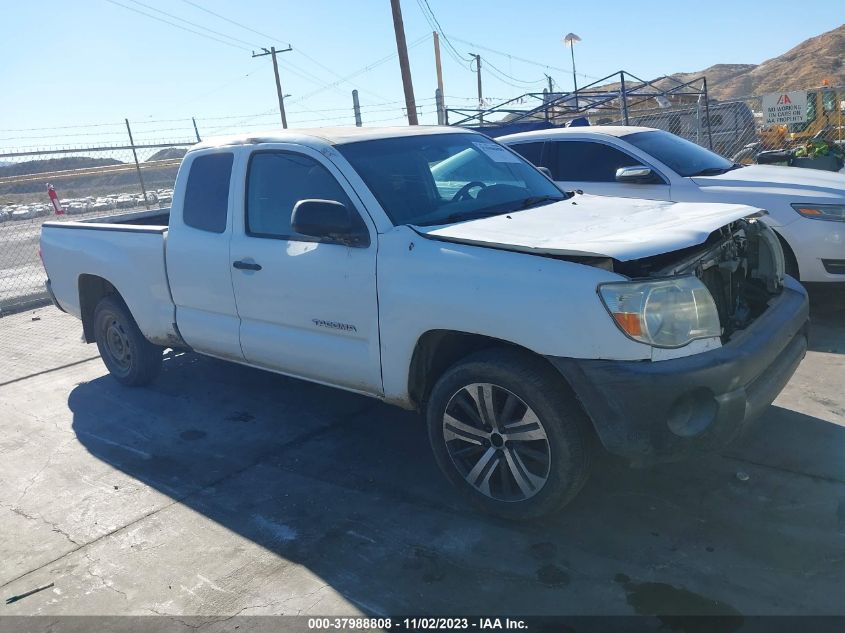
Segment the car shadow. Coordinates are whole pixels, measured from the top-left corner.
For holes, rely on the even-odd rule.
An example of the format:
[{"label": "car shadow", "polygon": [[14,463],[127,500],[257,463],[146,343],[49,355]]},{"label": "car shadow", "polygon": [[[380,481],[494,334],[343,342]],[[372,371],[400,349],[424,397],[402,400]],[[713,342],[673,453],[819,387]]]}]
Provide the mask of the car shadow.
[{"label": "car shadow", "polygon": [[811,326],[809,346],[810,351],[845,354],[845,284],[806,284],[810,301],[810,308]]},{"label": "car shadow", "polygon": [[168,356],[161,378],[148,389],[126,389],[107,376],[78,385],[69,396],[75,434],[92,455],[232,532],[261,546],[283,561],[305,567],[351,603],[370,614],[428,613],[533,614],[590,613],[827,613],[844,609],[835,594],[845,576],[837,561],[845,557],[845,506],[843,499],[845,430],[831,422],[772,406],[748,438],[728,453],[636,471],[609,456],[600,456],[585,489],[563,513],[547,519],[519,524],[490,519],[473,512],[437,472],[421,417],[351,394],[191,354]]}]

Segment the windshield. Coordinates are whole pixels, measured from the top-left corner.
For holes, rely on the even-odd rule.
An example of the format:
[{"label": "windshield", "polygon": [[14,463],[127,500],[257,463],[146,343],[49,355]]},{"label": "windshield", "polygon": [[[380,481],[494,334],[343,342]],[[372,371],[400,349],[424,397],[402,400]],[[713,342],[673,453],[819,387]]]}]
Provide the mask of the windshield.
[{"label": "windshield", "polygon": [[687,140],[670,133],[663,131],[656,131],[639,132],[621,136],[624,140],[660,161],[680,175],[685,177],[721,174],[735,168],[735,164],[713,152]]},{"label": "windshield", "polygon": [[356,170],[374,194],[394,224],[436,225],[509,212],[567,198],[565,194],[535,168],[512,151],[479,134],[446,134],[418,135],[357,142],[339,145],[338,149]]}]

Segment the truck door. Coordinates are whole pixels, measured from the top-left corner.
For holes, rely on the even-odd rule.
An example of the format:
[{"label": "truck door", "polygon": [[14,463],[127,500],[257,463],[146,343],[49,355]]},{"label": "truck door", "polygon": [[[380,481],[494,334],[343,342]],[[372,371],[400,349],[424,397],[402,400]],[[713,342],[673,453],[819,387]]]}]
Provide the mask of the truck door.
[{"label": "truck door", "polygon": [[235,155],[230,151],[211,150],[206,152],[190,153],[182,169],[188,169],[187,179],[180,179],[179,183],[186,182],[181,192],[177,182],[166,245],[167,274],[176,311],[176,322],[185,341],[197,351],[235,360],[243,361],[239,340],[239,323],[232,286],[230,258],[229,254],[232,220],[231,207],[232,191],[231,182]]},{"label": "truck door", "polygon": [[[250,154],[242,206],[238,212],[231,247],[233,284],[240,320],[240,340],[245,359],[250,363],[295,376],[374,394],[382,393],[378,330],[378,315],[376,291],[376,232],[360,201],[337,168],[318,152],[298,145],[283,149],[259,149]],[[291,214],[296,203],[303,199],[336,200],[358,213],[370,233],[370,244],[365,247],[353,247],[296,234],[291,227]]]}]

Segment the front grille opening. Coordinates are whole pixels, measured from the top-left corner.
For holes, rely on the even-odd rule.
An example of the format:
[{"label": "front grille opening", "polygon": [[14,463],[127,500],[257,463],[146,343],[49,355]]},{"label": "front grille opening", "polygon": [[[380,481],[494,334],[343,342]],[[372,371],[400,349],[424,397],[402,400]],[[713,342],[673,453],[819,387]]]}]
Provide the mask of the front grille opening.
[{"label": "front grille opening", "polygon": [[841,275],[845,275],[845,260],[835,260],[823,259],[822,263],[827,273]]}]

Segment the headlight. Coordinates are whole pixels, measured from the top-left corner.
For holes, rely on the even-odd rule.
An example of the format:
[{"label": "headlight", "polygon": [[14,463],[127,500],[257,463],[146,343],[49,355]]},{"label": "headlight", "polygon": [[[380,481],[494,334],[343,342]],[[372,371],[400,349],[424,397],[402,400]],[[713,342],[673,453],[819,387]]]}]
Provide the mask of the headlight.
[{"label": "headlight", "polygon": [[821,205],[796,203],[791,205],[795,211],[804,217],[817,220],[840,221],[845,221],[845,205]]},{"label": "headlight", "polygon": [[696,339],[718,337],[722,333],[717,310],[711,294],[700,280],[693,276],[654,281],[609,283],[600,285],[598,291],[605,306],[621,330],[632,339],[657,347],[681,347]]}]

